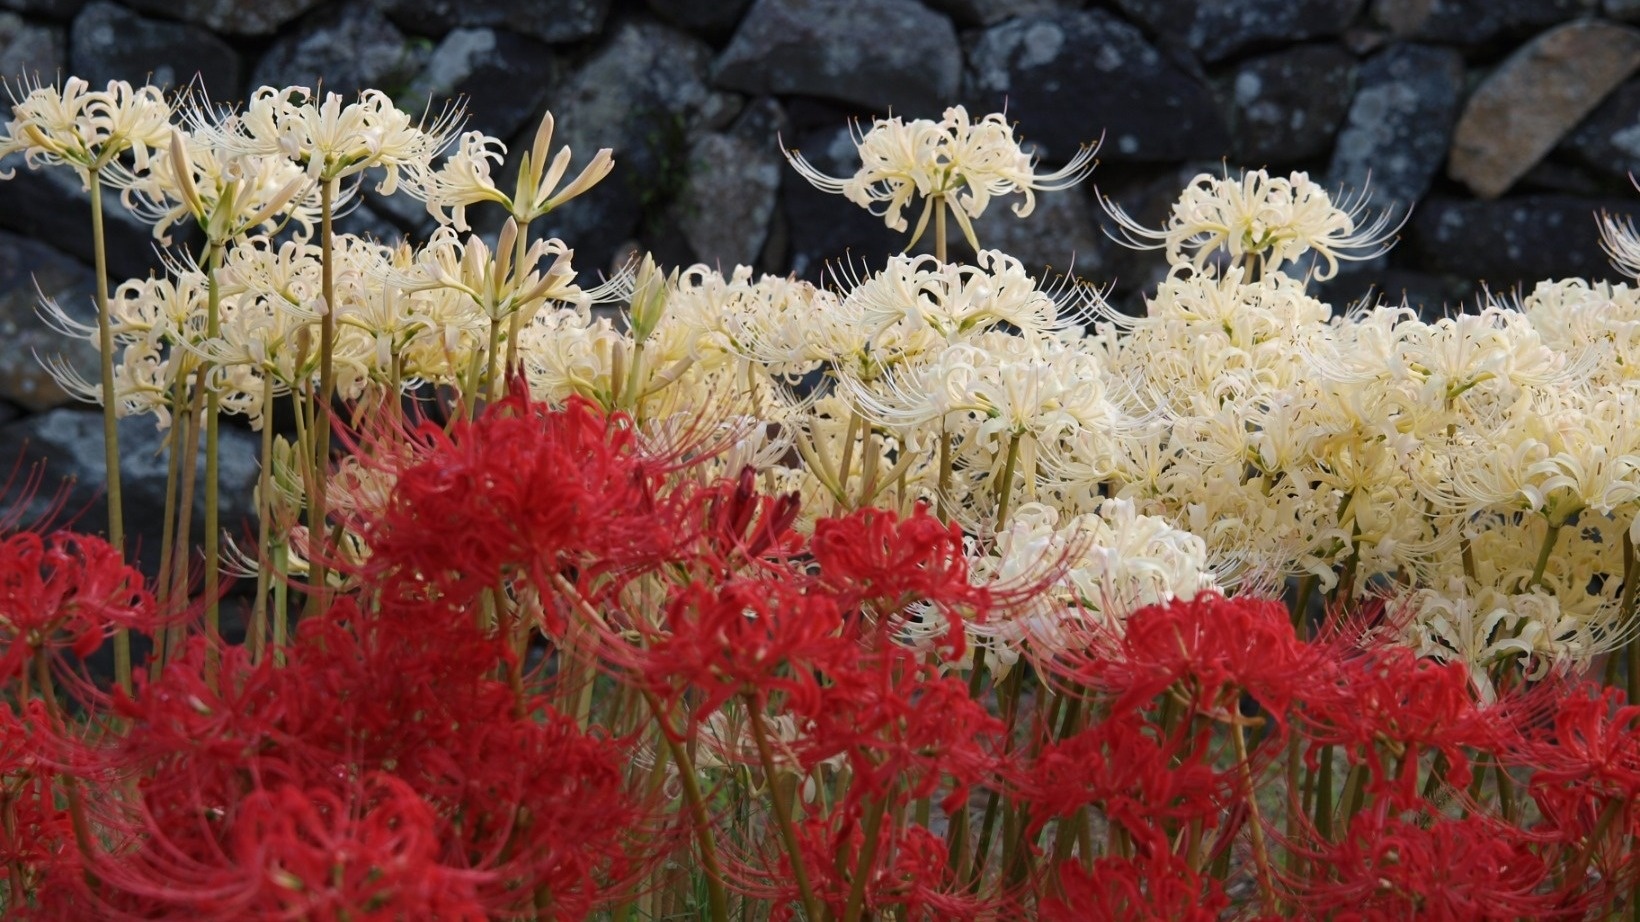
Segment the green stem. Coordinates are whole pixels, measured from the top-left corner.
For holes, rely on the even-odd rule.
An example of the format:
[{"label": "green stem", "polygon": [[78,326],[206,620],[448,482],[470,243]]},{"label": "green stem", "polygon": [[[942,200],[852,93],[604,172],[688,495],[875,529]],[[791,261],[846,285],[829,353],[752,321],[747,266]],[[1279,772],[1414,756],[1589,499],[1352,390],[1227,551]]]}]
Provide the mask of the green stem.
[{"label": "green stem", "polygon": [[319,390],[314,402],[313,459],[315,477],[313,495],[309,497],[309,519],[308,524],[310,579],[309,612],[321,611],[326,602],[328,549],[327,542],[328,501],[327,496],[332,423],[331,405],[336,389],[334,362],[337,305],[335,301],[333,235],[333,209],[337,181],[328,179],[321,182],[321,290],[324,306],[321,322]]},{"label": "green stem", "polygon": [[1279,912],[1276,901],[1271,870],[1260,807],[1257,799],[1250,768],[1242,722],[1238,719],[1232,723],[1232,735],[1244,797],[1249,811],[1248,824],[1253,847],[1253,854],[1259,877],[1258,883],[1261,896],[1268,911]]},{"label": "green stem", "polygon": [[1549,526],[1539,551],[1532,574],[1527,584],[1527,588],[1543,585],[1543,577],[1547,564],[1563,525],[1555,524]]},{"label": "green stem", "polygon": [[1013,480],[1016,472],[1020,441],[1023,433],[1016,432],[1011,435],[1006,452],[1004,467],[997,486],[998,506],[996,529],[999,533],[1005,528],[1010,507]]},{"label": "green stem", "polygon": [[935,229],[934,240],[935,254],[937,261],[943,264],[947,261],[948,252],[947,235],[947,219],[946,204],[942,195],[934,205],[935,211]]},{"label": "green stem", "polygon": [[[843,922],[858,922],[863,907],[866,884],[872,873],[879,844],[881,821],[885,811],[887,797],[873,799],[867,806],[864,821],[864,842],[856,863],[844,912]],[[818,919],[811,911],[810,919]]]},{"label": "green stem", "polygon": [[249,635],[249,643],[253,663],[259,664],[266,652],[268,622],[268,592],[270,583],[272,562],[267,558],[271,538],[273,506],[272,490],[273,436],[272,404],[274,399],[272,373],[267,373],[263,380],[263,413],[261,437],[261,464],[257,497],[258,536],[257,547],[259,562],[257,582]]},{"label": "green stem", "polygon": [[[794,881],[798,887],[800,898],[810,922],[821,922],[819,904],[813,893],[797,839],[790,807],[775,769],[772,751],[763,722],[765,702],[761,693],[747,695],[750,710],[749,721],[769,790],[779,832],[790,859]],[[868,838],[867,849],[872,848]]]},{"label": "green stem", "polygon": [[[209,383],[209,363],[205,363],[200,370],[202,385],[206,386],[205,445],[205,498],[204,553],[205,630],[207,643],[206,681],[214,689],[219,668],[220,618],[220,573],[221,565],[220,532],[219,433],[220,395]],[[205,266],[208,294],[206,336],[213,340],[220,336],[221,291],[217,273],[224,253],[221,246],[213,244],[208,252]]]},{"label": "green stem", "polygon": [[[87,172],[90,196],[95,293],[99,350],[107,491],[109,544],[123,556],[125,546],[122,486],[118,437],[118,405],[114,379],[114,344],[109,304],[108,273],[101,191],[100,168],[94,167]],[[129,630],[122,628],[114,634],[115,678],[122,691],[131,692],[132,651]]]},{"label": "green stem", "polygon": [[672,736],[660,704],[654,693],[646,689],[641,692],[671,757],[678,767],[678,774],[694,823],[694,831],[705,869],[711,920],[715,922],[728,922],[727,898],[724,889],[708,812],[696,778],[695,768],[686,751]]}]

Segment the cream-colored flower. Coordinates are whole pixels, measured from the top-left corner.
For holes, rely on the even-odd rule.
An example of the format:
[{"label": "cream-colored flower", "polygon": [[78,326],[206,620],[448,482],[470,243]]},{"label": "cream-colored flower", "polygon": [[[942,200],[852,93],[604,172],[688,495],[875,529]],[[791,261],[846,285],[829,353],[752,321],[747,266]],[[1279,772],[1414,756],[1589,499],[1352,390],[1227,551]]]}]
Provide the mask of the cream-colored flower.
[{"label": "cream-colored flower", "polygon": [[304,168],[312,180],[330,182],[357,175],[371,168],[381,168],[386,174],[378,189],[384,195],[394,194],[402,170],[419,171],[449,143],[461,113],[448,109],[427,125],[416,124],[380,90],[364,90],[356,101],[346,104],[338,93],[325,93],[322,98],[305,86],[278,88],[265,86],[254,91],[244,111],[229,117],[222,126],[219,143],[237,153],[265,156],[281,156]]},{"label": "cream-colored flower", "polygon": [[962,105],[947,109],[939,122],[919,118],[908,123],[897,117],[875,120],[870,130],[862,133],[857,123],[853,130],[862,166],[851,178],[834,178],[821,173],[797,151],[787,151],[787,157],[799,174],[822,192],[839,193],[883,218],[890,228],[902,232],[908,227],[902,212],[914,196],[921,196],[925,202],[908,248],[922,236],[935,207],[949,208],[972,248],[980,249],[971,221],[984,213],[992,197],[1019,193],[1025,199],[1012,207],[1018,217],[1027,217],[1035,207],[1035,192],[1061,190],[1080,182],[1093,169],[1096,146],[1083,147],[1061,170],[1036,176],[1034,158],[1022,150],[1003,114],[993,113],[974,123]]},{"label": "cream-colored flower", "polygon": [[[101,170],[129,150],[136,171],[147,170],[152,152],[170,143],[172,109],[158,89],[151,86],[135,88],[125,81],[110,81],[104,91],[89,91],[87,81],[73,76],[59,86],[24,86],[28,91],[22,99],[13,98],[12,116],[0,138],[0,160],[13,153],[22,153],[31,170],[44,165],[69,164],[89,186],[89,173]],[[10,179],[15,170],[0,170],[0,179]]]},{"label": "cream-colored flower", "polygon": [[1337,203],[1302,171],[1281,179],[1260,170],[1244,173],[1239,180],[1202,173],[1192,179],[1161,230],[1146,229],[1107,197],[1103,201],[1106,210],[1119,225],[1118,240],[1140,249],[1164,248],[1176,272],[1188,268],[1199,275],[1219,249],[1238,265],[1257,257],[1264,272],[1273,272],[1312,250],[1326,266],[1313,271],[1315,279],[1327,280],[1336,273],[1339,260],[1368,260],[1381,254],[1392,245],[1395,229],[1388,211],[1362,224],[1367,212],[1366,194]]},{"label": "cream-colored flower", "polygon": [[[575,272],[571,265],[572,251],[559,239],[537,240],[524,251],[521,262],[514,266],[515,245],[520,231],[517,222],[509,218],[493,250],[477,235],[471,235],[463,242],[451,228],[440,228],[416,255],[413,268],[408,271],[388,269],[383,276],[408,293],[443,287],[463,293],[484,317],[497,322],[518,313],[527,314],[548,299],[577,304],[588,301],[586,293],[574,283]],[[542,273],[535,268],[545,257],[553,260]]]},{"label": "cream-colored flower", "polygon": [[507,147],[498,139],[474,131],[462,135],[456,151],[437,169],[420,168],[410,188],[411,194],[423,199],[431,216],[464,232],[469,229],[464,215],[467,206],[488,200],[502,205],[522,227],[591,189],[614,169],[612,148],[599,149],[574,179],[560,189],[572,156],[567,145],[549,158],[555,122],[550,112],[543,114],[531,148],[520,165],[513,195],[507,195],[497,186],[491,174],[491,164],[502,164]]},{"label": "cream-colored flower", "polygon": [[1602,246],[1609,256],[1613,264],[1631,278],[1640,279],[1640,235],[1632,219],[1625,219],[1602,213],[1600,220]]}]

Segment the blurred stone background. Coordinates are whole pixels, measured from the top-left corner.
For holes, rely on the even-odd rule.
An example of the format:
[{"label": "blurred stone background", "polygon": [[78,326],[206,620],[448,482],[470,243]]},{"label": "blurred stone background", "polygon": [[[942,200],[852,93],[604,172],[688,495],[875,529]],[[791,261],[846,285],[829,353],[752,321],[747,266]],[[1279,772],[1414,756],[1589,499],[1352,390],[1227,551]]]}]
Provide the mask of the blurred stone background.
[{"label": "blurred stone background", "polygon": [[[1021,222],[999,200],[979,223],[982,243],[1107,286],[1131,309],[1162,274],[1159,255],[1125,252],[1104,236],[1103,195],[1154,227],[1184,182],[1200,171],[1305,170],[1330,188],[1371,186],[1372,202],[1410,216],[1391,255],[1343,274],[1323,292],[1337,306],[1370,295],[1419,304],[1427,315],[1474,304],[1477,293],[1557,276],[1613,277],[1597,242],[1596,213],[1640,214],[1629,174],[1640,170],[1640,0],[525,0],[0,0],[0,75],[145,80],[178,87],[199,74],[214,100],[232,103],[257,85],[323,82],[328,90],[384,89],[413,111],[464,99],[470,124],[525,149],[541,112],[551,108],[579,166],[600,146],[615,148],[616,173],[538,228],[573,245],[582,273],[597,273],[636,245],[671,263],[747,264],[819,280],[830,260],[877,262],[905,241],[846,200],[814,191],[783,162],[778,137],[836,176],[854,171],[849,121],[887,114],[937,118],[946,105],[964,102],[975,116],[1003,108],[1049,169],[1102,135],[1101,164],[1083,187],[1043,196],[1035,215]],[[92,411],[70,407],[33,357],[63,348],[33,314],[40,291],[88,311],[88,209],[71,173],[21,173],[0,187],[0,461],[26,451],[91,484],[102,476]],[[431,223],[419,202],[366,198],[346,227],[384,237],[425,235]],[[110,203],[110,233],[116,282],[156,266],[147,230]],[[127,421],[133,443],[152,420]],[[253,462],[228,476],[254,477]],[[94,355],[69,358],[94,369]]]}]

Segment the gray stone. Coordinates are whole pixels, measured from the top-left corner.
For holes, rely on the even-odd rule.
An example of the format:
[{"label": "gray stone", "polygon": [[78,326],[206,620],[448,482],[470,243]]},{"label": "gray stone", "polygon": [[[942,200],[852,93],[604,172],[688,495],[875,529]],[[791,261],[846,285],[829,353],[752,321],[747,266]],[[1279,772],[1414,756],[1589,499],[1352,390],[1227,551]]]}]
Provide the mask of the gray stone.
[{"label": "gray stone", "polygon": [[99,380],[99,352],[90,340],[69,338],[44,322],[37,311],[41,297],[54,299],[63,310],[82,323],[95,323],[94,276],[89,268],[40,243],[0,231],[0,337],[7,345],[0,353],[0,398],[36,412],[72,401],[46,370],[41,360],[58,357],[88,381]]},{"label": "gray stone", "polygon": [[219,34],[253,36],[269,35],[328,0],[125,0],[125,5],[140,12],[156,14],[204,26]]},{"label": "gray stone", "polygon": [[[16,170],[16,176],[0,186],[5,205],[0,208],[0,226],[46,244],[89,265],[93,260],[90,197],[76,174],[70,168],[59,166],[28,170],[20,156],[6,159],[3,167]],[[122,207],[117,191],[105,188],[102,195],[107,262],[112,279],[144,276],[159,265],[150,226]]]},{"label": "gray stone", "polygon": [[[1019,260],[1028,272],[1039,278],[1052,279],[1073,272],[1079,278],[1099,280],[1106,274],[1108,253],[1115,245],[1099,233],[1084,186],[1069,189],[1038,193],[1033,211],[1023,219],[1014,213],[1013,206],[1022,200],[1018,195],[993,199],[984,213],[974,221],[976,235],[982,248],[1001,250]],[[966,252],[965,244],[954,251],[959,254]]]},{"label": "gray stone", "polygon": [[87,0],[0,0],[0,9],[10,10],[64,22],[72,18]]},{"label": "gray stone", "polygon": [[1529,286],[1540,280],[1566,278],[1619,279],[1618,271],[1610,266],[1600,246],[1596,213],[1609,212],[1620,218],[1640,215],[1640,203],[1633,199],[1606,199],[1559,196],[1524,196],[1492,202],[1434,199],[1424,202],[1413,217],[1406,244],[1426,269],[1484,282],[1500,293],[1517,286]]},{"label": "gray stone", "polygon": [[595,37],[602,31],[613,0],[533,0],[527,4],[507,0],[377,0],[376,6],[399,27],[413,34],[440,37],[454,29],[480,27],[501,28],[549,43],[575,42]]},{"label": "gray stone", "polygon": [[[673,218],[697,260],[727,272],[737,265],[755,265],[767,241],[770,221],[774,213],[785,164],[775,141],[775,132],[738,131],[703,133],[690,144],[687,163],[688,176],[672,209]],[[770,99],[761,105],[773,113],[758,113],[760,122],[779,122],[779,107]]]},{"label": "gray stone", "polygon": [[646,0],[647,6],[658,15],[673,25],[691,32],[711,37],[726,35],[732,32],[750,5],[751,0]]},{"label": "gray stone", "polygon": [[87,5],[75,19],[69,36],[70,70],[96,87],[114,79],[172,88],[186,86],[198,76],[206,89],[223,98],[236,98],[240,89],[238,54],[211,32],[196,25],[158,20],[140,16],[115,3],[98,0]]},{"label": "gray stone", "polygon": [[16,13],[0,12],[0,77],[15,82],[19,77],[37,84],[55,82],[65,70],[65,34],[63,28],[31,22]]},{"label": "gray stone", "polygon": [[[786,232],[789,269],[798,276],[817,283],[828,280],[828,267],[848,265],[864,272],[882,267],[888,255],[904,250],[909,242],[909,235],[890,231],[881,219],[841,196],[822,192],[788,170],[783,176],[780,200],[782,219],[780,223]],[[843,125],[789,139],[819,171],[834,176],[850,176],[859,168],[859,158],[849,129]],[[916,220],[914,211],[907,222]]]},{"label": "gray stone", "polygon": [[1354,190],[1370,187],[1374,204],[1404,210],[1423,195],[1444,160],[1464,81],[1463,59],[1456,51],[1396,43],[1368,60],[1359,71],[1358,86],[1344,129],[1338,137],[1328,173],[1331,184]]},{"label": "gray stone", "polygon": [[1399,38],[1448,44],[1476,45],[1529,34],[1551,25],[1599,10],[1599,0],[1374,0],[1371,17]]},{"label": "gray stone", "polygon": [[511,33],[488,28],[458,28],[448,33],[431,54],[423,71],[413,80],[400,102],[412,112],[431,104],[435,111],[449,100],[464,100],[468,128],[505,138],[520,130],[545,102],[554,73],[554,61],[544,44]]},{"label": "gray stone", "polygon": [[1016,16],[1032,15],[1077,7],[1075,0],[925,0],[930,7],[948,14],[962,27],[990,26]]},{"label": "gray stone", "polygon": [[325,92],[338,92],[348,99],[364,89],[378,89],[393,95],[407,87],[432,52],[429,42],[410,38],[364,0],[356,0],[326,10],[324,14],[304,23],[302,29],[281,35],[267,51],[252,73],[252,86],[322,86]]},{"label": "gray stone", "polygon": [[1575,129],[1565,138],[1558,149],[1562,153],[1608,179],[1617,189],[1630,188],[1630,175],[1640,176],[1640,78],[1631,78],[1615,90]]},{"label": "gray stone", "polygon": [[1112,161],[1165,161],[1199,157],[1218,158],[1228,153],[1229,139],[1210,89],[1147,44],[1137,28],[1099,10],[1015,18],[981,32],[970,53],[967,97],[977,108],[976,117],[990,111],[1006,111],[1027,139],[1044,147],[1039,151],[1047,162],[1063,162],[1073,156],[1079,146],[1105,136],[1100,158]]},{"label": "gray stone", "polygon": [[1231,122],[1238,159],[1260,165],[1290,163],[1323,154],[1331,147],[1334,135],[1347,112],[1354,89],[1356,61],[1342,46],[1328,44],[1301,46],[1242,62],[1229,80],[1228,95],[1231,102]]},{"label": "gray stone", "polygon": [[[714,81],[721,86],[754,94],[799,94],[838,100],[863,106],[881,115],[891,111],[909,117],[936,115],[955,99],[960,85],[962,54],[950,20],[911,0],[757,0],[714,66]],[[892,40],[870,42],[870,36],[892,36]]]},{"label": "gray stone", "polygon": [[[101,409],[59,408],[21,420],[0,429],[0,470],[12,471],[19,462],[44,464],[41,488],[21,510],[26,520],[49,512],[54,492],[61,486],[67,489],[60,508],[82,515],[73,527],[87,533],[106,534],[107,510],[105,493],[106,473]],[[119,423],[120,465],[128,546],[136,549],[133,555],[146,572],[156,572],[162,540],[167,457],[162,448],[168,436],[157,429],[153,416],[126,418]],[[258,475],[259,436],[232,425],[220,426],[219,453],[220,491],[219,521],[224,529],[240,537],[254,527],[253,489]],[[202,535],[204,524],[204,490],[198,490],[195,499],[192,535]],[[12,511],[21,497],[0,496],[0,510]],[[198,453],[199,471],[204,471],[204,447]]]},{"label": "gray stone", "polygon": [[1602,7],[1604,14],[1610,18],[1633,22],[1640,22],[1640,0],[1604,0]]},{"label": "gray stone", "polygon": [[[634,238],[641,223],[664,215],[686,180],[690,136],[716,117],[724,101],[705,85],[712,51],[701,41],[657,22],[634,19],[619,26],[608,42],[553,91],[550,103],[555,118],[554,151],[567,144],[575,154],[569,170],[572,177],[601,147],[614,149],[615,171],[587,194],[546,216],[532,231],[563,238],[576,252],[577,266],[605,266],[619,244]],[[510,162],[529,149],[536,127],[532,120],[510,145]],[[511,164],[498,174],[512,176]]]},{"label": "gray stone", "polygon": [[1473,92],[1454,130],[1449,173],[1483,198],[1500,196],[1620,83],[1640,67],[1640,30],[1592,19],[1565,24],[1543,34],[1516,51]]},{"label": "gray stone", "polygon": [[1117,0],[1117,7],[1165,39],[1179,40],[1205,60],[1214,63],[1251,48],[1340,35],[1355,17],[1365,0],[1244,0],[1212,3],[1193,0]]}]

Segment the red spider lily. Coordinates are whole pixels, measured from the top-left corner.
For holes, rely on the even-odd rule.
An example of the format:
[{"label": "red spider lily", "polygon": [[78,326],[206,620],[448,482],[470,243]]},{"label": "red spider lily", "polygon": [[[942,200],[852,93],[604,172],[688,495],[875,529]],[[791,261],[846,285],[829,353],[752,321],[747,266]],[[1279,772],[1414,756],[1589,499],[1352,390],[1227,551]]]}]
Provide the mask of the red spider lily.
[{"label": "red spider lily", "polygon": [[[916,922],[958,922],[987,918],[1018,918],[1005,912],[1001,898],[973,892],[951,869],[943,840],[925,827],[912,823],[901,825],[885,821],[877,825],[875,846],[867,856],[867,833],[859,810],[844,806],[803,816],[796,825],[796,841],[816,903],[834,919],[844,919],[857,879],[862,880],[858,900],[859,918],[878,918],[891,907],[895,918]],[[767,859],[766,867],[743,867],[730,870],[733,887],[750,898],[768,900],[773,908],[771,920],[792,920],[800,896],[789,856],[783,851]]]},{"label": "red spider lily", "polygon": [[1063,893],[1042,901],[1041,922],[1217,922],[1230,904],[1217,880],[1199,877],[1184,861],[1163,850],[1135,858],[1103,858],[1095,860],[1091,869],[1085,869],[1076,861],[1064,861],[1058,868],[1057,880]]},{"label": "red spider lily", "polygon": [[1311,677],[1312,685],[1304,690],[1303,730],[1310,743],[1307,756],[1312,772],[1321,746],[1343,746],[1354,758],[1365,762],[1371,771],[1369,791],[1391,797],[1396,807],[1410,810],[1420,804],[1417,770],[1398,770],[1393,777],[1384,763],[1384,745],[1389,745],[1402,766],[1415,766],[1420,751],[1435,750],[1445,758],[1447,783],[1461,789],[1471,781],[1471,764],[1465,748],[1486,749],[1498,744],[1509,722],[1505,708],[1480,709],[1474,700],[1466,668],[1460,663],[1443,664],[1419,657],[1406,647],[1386,646],[1337,662],[1336,667]]},{"label": "red spider lily", "polygon": [[950,626],[943,639],[952,658],[961,658],[965,641],[962,621],[955,613],[964,609],[983,614],[992,603],[988,589],[971,585],[960,527],[939,522],[921,504],[905,519],[882,509],[864,508],[842,518],[823,519],[816,523],[811,549],[823,584],[838,594],[848,608],[864,607],[892,628],[917,603],[931,603],[945,614]]},{"label": "red spider lily", "polygon": [[1339,842],[1320,845],[1314,857],[1315,874],[1298,896],[1305,904],[1334,918],[1354,922],[1424,919],[1434,922],[1480,922],[1494,920],[1581,918],[1582,910],[1570,911],[1554,887],[1550,867],[1533,849],[1531,839],[1517,828],[1477,813],[1460,819],[1436,814],[1400,814],[1381,808],[1357,814]]},{"label": "red spider lily", "polygon": [[1533,787],[1577,787],[1597,797],[1629,801],[1640,799],[1640,705],[1627,703],[1621,691],[1586,684],[1561,698],[1551,726],[1523,738],[1505,758],[1520,764],[1533,766]]},{"label": "red spider lily", "polygon": [[1021,775],[1022,796],[1033,805],[1033,834],[1053,818],[1068,818],[1084,807],[1097,807],[1110,822],[1119,824],[1137,841],[1153,851],[1169,851],[1172,832],[1188,821],[1202,820],[1206,828],[1216,827],[1221,810],[1235,793],[1233,778],[1219,775],[1209,762],[1209,728],[1202,724],[1193,734],[1186,729],[1168,735],[1137,713],[1115,713],[1067,739],[1047,744]]},{"label": "red spider lily", "polygon": [[1065,658],[1043,665],[1064,677],[1113,694],[1112,709],[1117,712],[1144,707],[1164,695],[1176,692],[1189,696],[1189,703],[1201,712],[1222,717],[1234,712],[1243,693],[1256,700],[1277,723],[1282,725],[1291,704],[1313,680],[1326,661],[1324,650],[1306,644],[1295,635],[1286,608],[1279,602],[1249,597],[1226,598],[1215,593],[1202,593],[1189,600],[1178,599],[1140,609],[1129,617],[1113,651],[1096,647],[1079,658]]},{"label": "red spider lily", "polygon": [[900,789],[913,798],[930,797],[944,784],[948,790],[941,803],[949,814],[967,802],[970,788],[992,782],[1003,767],[1004,725],[969,695],[965,682],[955,676],[942,676],[913,651],[893,645],[859,656],[857,663],[828,672],[829,683],[813,696],[787,701],[787,708],[804,728],[792,747],[807,768],[841,755],[849,760],[853,778],[848,795],[851,800],[886,797]]},{"label": "red spider lily", "polygon": [[47,536],[25,530],[0,539],[0,684],[16,679],[36,654],[43,653],[56,659],[65,654],[84,659],[121,628],[152,634],[159,621],[152,596],[146,590],[142,576],[108,543],[98,538],[60,531]]},{"label": "red spider lily", "polygon": [[685,496],[678,514],[679,524],[687,537],[680,544],[687,547],[716,574],[726,575],[742,567],[788,560],[802,550],[803,538],[793,530],[801,506],[796,494],[770,498],[756,492],[755,469],[747,467],[734,479],[723,479]]},{"label": "red spider lily", "polygon": [[843,618],[835,598],[813,591],[801,576],[771,574],[761,577],[731,576],[716,585],[694,582],[674,590],[655,625],[639,620],[623,627],[639,638],[633,643],[625,632],[611,631],[606,651],[616,665],[633,675],[635,680],[672,703],[692,688],[703,696],[692,710],[701,719],[738,694],[786,692],[795,708],[797,700],[812,701],[818,693],[815,670],[830,668],[859,656],[859,645],[841,636]]},{"label": "red spider lily", "polygon": [[663,559],[675,537],[670,521],[656,513],[655,480],[663,466],[638,458],[631,426],[622,416],[606,416],[587,401],[573,400],[561,411],[514,396],[488,407],[476,421],[455,423],[449,434],[425,423],[417,432],[423,443],[418,462],[393,471],[397,482],[387,509],[358,525],[373,552],[369,569],[382,579],[416,587],[438,587],[435,596],[464,604],[515,573],[547,587],[557,574],[593,559],[607,566]]}]

